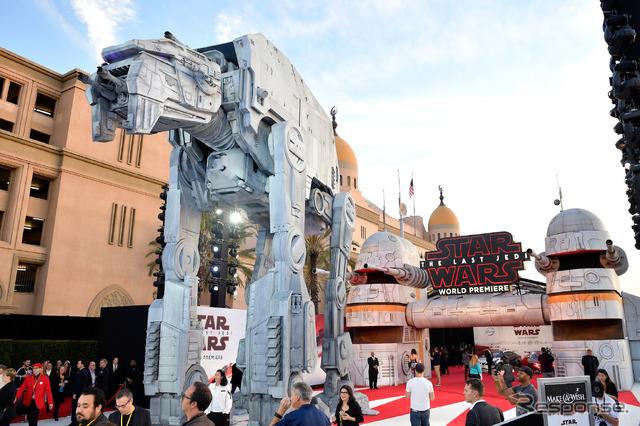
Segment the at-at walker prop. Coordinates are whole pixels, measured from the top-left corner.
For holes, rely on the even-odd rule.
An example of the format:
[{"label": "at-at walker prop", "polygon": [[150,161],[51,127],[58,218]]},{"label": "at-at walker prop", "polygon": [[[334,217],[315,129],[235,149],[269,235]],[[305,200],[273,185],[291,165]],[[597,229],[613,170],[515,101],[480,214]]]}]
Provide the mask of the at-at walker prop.
[{"label": "at-at walker prop", "polygon": [[244,371],[243,393],[249,396],[250,425],[268,424],[280,401],[304,372],[313,370],[317,361],[314,310],[302,274],[306,256],[305,234],[320,233],[331,226],[331,276],[326,285],[325,329],[322,362],[326,375],[324,400],[335,397],[342,382],[348,382],[352,353],[351,340],[342,327],[346,300],[344,282],[355,220],[355,204],[349,193],[337,194],[339,175],[332,124],[289,60],[261,34],[247,35],[225,44],[192,50],[167,33],[164,39],[132,41],[102,50],[105,62],[94,75],[80,77],[88,86],[87,97],[92,107],[93,140],[103,142],[114,140],[116,127],[134,135],[168,131],[172,147],[165,227],[166,246],[162,258],[165,280],[164,298],[154,301],[149,311],[144,380],[146,394],[151,396],[153,424],[180,425],[181,414],[179,395],[195,380],[207,382],[207,377],[199,363],[203,337],[196,315],[199,258],[197,246],[202,212],[224,203],[243,208],[252,220],[260,224],[253,280],[247,290],[247,330],[239,349],[238,364]]}]

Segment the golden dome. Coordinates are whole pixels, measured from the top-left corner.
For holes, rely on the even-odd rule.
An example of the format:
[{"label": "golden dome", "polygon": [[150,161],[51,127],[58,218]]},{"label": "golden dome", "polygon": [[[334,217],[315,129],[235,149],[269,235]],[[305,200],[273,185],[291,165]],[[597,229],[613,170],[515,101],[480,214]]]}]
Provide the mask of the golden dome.
[{"label": "golden dome", "polygon": [[440,205],[434,210],[429,219],[428,224],[428,230],[435,226],[444,225],[453,225],[459,229],[459,223],[457,218],[453,211],[447,207],[444,203],[443,189],[441,185],[438,188],[440,192]]},{"label": "golden dome", "polygon": [[355,155],[352,149],[349,144],[336,134],[335,135],[335,139],[337,155],[339,162],[346,162],[351,163],[357,167],[357,160]]},{"label": "golden dome", "polygon": [[458,220],[456,216],[450,208],[443,204],[441,204],[434,210],[429,219],[428,224],[428,229],[436,225],[452,225],[459,226]]}]

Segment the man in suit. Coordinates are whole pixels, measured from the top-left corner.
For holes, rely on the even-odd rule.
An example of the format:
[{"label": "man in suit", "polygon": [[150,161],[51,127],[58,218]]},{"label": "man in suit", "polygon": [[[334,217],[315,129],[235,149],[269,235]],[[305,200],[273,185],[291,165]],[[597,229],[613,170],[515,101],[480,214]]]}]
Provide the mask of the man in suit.
[{"label": "man in suit", "polygon": [[104,392],[97,388],[86,388],[79,397],[76,410],[77,419],[82,426],[87,426],[91,424],[97,425],[103,423],[107,423],[108,419],[104,416],[103,412],[106,402]]},{"label": "man in suit", "polygon": [[124,367],[119,366],[119,358],[113,357],[112,364],[109,368],[109,389],[108,396],[110,400],[118,391],[120,387],[124,382]]},{"label": "man in suit", "polygon": [[466,381],[463,393],[465,401],[471,404],[470,410],[467,414],[466,419],[465,426],[491,426],[504,421],[504,417],[502,411],[498,408],[489,404],[482,399],[485,389],[483,382],[478,379],[473,378]]},{"label": "man in suit", "polygon": [[77,365],[78,371],[72,385],[71,420],[70,426],[78,426],[78,421],[76,417],[76,409],[80,396],[85,389],[91,385],[91,378],[89,373],[86,367],[86,360],[78,360]]},{"label": "man in suit", "polygon": [[372,350],[371,355],[368,359],[368,370],[370,385],[370,389],[378,389],[377,384],[378,373],[379,365],[379,361]]},{"label": "man in suit", "polygon": [[138,366],[136,360],[132,359],[129,366],[125,379],[127,386],[131,391],[133,395],[137,398],[141,396],[140,391],[142,387],[142,372]]},{"label": "man in suit", "polygon": [[100,389],[107,395],[109,383],[109,371],[107,367],[107,360],[103,358],[99,361],[99,365],[100,369],[96,376],[96,386]]},{"label": "man in suit", "polygon": [[150,413],[149,411],[134,405],[133,396],[132,392],[128,389],[124,388],[116,394],[116,407],[118,411],[111,413],[109,417],[109,421],[117,425],[140,426],[151,426]]},{"label": "man in suit", "polygon": [[16,396],[16,400],[22,399],[23,403],[27,408],[27,415],[29,426],[37,426],[40,409],[45,408],[45,395],[46,400],[49,404],[49,409],[53,409],[53,396],[51,392],[50,381],[43,373],[43,368],[40,363],[36,363],[32,367],[33,374],[27,375],[24,381],[17,392]]},{"label": "man in suit", "polygon": [[599,363],[598,358],[594,356],[592,350],[588,348],[587,353],[588,354],[583,356],[581,362],[584,368],[585,375],[589,375],[592,383],[596,381],[597,371]]}]

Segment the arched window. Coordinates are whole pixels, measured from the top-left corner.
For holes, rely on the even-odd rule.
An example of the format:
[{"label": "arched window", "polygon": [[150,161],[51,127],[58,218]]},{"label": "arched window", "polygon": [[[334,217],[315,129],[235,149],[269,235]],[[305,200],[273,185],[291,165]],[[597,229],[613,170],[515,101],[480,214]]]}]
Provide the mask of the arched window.
[{"label": "arched window", "polygon": [[354,177],[354,188],[357,188],[357,181],[356,183],[357,178]]},{"label": "arched window", "polygon": [[351,184],[351,177],[349,176],[347,176],[347,186],[349,186],[350,188]]},{"label": "arched window", "polygon": [[340,185],[344,184],[343,183],[342,175],[340,175]]}]

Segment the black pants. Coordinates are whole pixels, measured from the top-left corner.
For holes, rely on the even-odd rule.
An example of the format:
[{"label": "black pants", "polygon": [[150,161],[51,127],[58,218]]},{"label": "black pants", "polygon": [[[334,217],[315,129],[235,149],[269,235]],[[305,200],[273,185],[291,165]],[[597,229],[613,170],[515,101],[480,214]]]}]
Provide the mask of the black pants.
[{"label": "black pants", "polygon": [[240,390],[241,390],[241,385],[239,384],[232,384],[231,393],[232,396],[235,392],[236,388]]},{"label": "black pants", "polygon": [[40,409],[37,406],[35,400],[32,400],[30,405],[28,406],[27,413],[27,417],[29,426],[37,426],[38,418]]},{"label": "black pants", "polygon": [[378,372],[374,370],[374,372],[369,372],[369,376],[370,386],[371,389],[376,388],[377,388],[377,382]]},{"label": "black pants", "polygon": [[228,426],[229,424],[229,414],[227,414],[219,412],[210,412],[207,416],[209,420],[213,422],[215,426]]},{"label": "black pants", "polygon": [[59,413],[59,409],[61,405],[64,401],[64,399],[60,399],[54,402],[53,418],[56,420],[58,420]]},{"label": "black pants", "polygon": [[71,421],[70,425],[77,426],[78,424],[77,418],[76,418],[77,398],[72,397],[70,417]]},{"label": "black pants", "polygon": [[468,379],[469,367],[468,365],[464,365],[465,373],[464,371],[465,375],[465,380],[467,380]]}]

